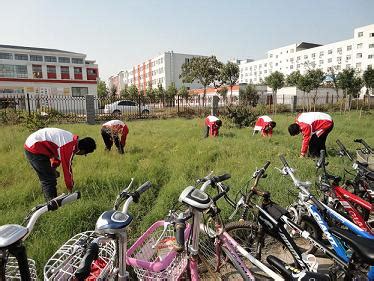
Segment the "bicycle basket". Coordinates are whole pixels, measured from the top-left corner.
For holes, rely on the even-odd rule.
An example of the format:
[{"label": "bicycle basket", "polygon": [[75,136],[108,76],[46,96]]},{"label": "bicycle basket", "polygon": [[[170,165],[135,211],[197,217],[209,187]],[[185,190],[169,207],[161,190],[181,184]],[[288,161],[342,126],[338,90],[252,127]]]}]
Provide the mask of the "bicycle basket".
[{"label": "bicycle basket", "polygon": [[368,165],[368,169],[374,171],[374,154],[370,153],[363,153],[362,150],[358,149],[357,151],[356,149],[356,155],[357,161],[361,163],[361,164]]},{"label": "bicycle basket", "polygon": [[[76,235],[69,240],[57,250],[55,254],[50,258],[44,267],[44,280],[73,280],[75,272],[77,269],[85,253],[86,246],[96,238],[100,236],[92,231],[87,231]],[[85,280],[98,279],[104,280],[107,275],[113,268],[113,259],[115,252],[115,245],[113,241],[111,241],[99,246],[100,249],[99,254],[99,258],[91,265],[91,275]]]},{"label": "bicycle basket", "polygon": [[[132,266],[137,275],[138,279],[143,280],[177,280],[184,271],[187,265],[187,255],[184,253],[178,253],[172,249],[175,242],[175,238],[173,226],[169,226],[158,244],[155,246],[156,242],[161,235],[164,229],[164,221],[157,221],[130,247],[127,253],[127,263]],[[185,237],[187,240],[190,230],[190,225],[187,225],[185,232]]]},{"label": "bicycle basket", "polygon": [[[6,266],[6,270],[5,274],[6,280],[21,280],[17,259],[13,256],[9,256],[8,259]],[[28,259],[29,268],[30,272],[31,279],[32,281],[37,280],[37,275],[35,261],[31,259]]]}]

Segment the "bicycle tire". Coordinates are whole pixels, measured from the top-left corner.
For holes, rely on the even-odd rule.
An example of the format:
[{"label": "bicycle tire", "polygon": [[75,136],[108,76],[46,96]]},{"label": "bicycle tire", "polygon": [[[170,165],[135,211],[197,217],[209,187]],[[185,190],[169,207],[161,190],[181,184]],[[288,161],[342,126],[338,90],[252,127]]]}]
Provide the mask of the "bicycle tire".
[{"label": "bicycle tire", "polygon": [[226,254],[225,255],[230,261],[232,265],[241,276],[243,279],[244,280],[249,281],[251,280],[246,273],[242,267],[238,262],[236,259],[226,247],[221,247],[222,251]]},{"label": "bicycle tire", "polygon": [[[304,230],[308,231],[314,239],[318,241],[322,241],[322,232],[318,225],[315,223],[314,219],[309,216],[302,216],[300,223],[300,227]],[[310,246],[302,253],[309,254],[314,254],[318,249],[314,244],[310,243]],[[300,248],[299,244],[297,242],[296,245]]]},{"label": "bicycle tire", "polygon": [[256,257],[256,253],[255,240],[257,235],[258,227],[256,223],[249,221],[237,222],[239,221],[233,221],[235,222],[230,222],[226,224],[225,225],[225,231],[241,246],[248,252],[252,255]]}]

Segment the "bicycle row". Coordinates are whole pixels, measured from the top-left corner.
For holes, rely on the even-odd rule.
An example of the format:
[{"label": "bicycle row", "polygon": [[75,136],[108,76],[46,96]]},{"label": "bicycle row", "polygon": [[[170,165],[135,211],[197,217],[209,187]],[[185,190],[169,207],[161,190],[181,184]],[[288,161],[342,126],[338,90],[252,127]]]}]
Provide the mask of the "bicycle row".
[{"label": "bicycle row", "polygon": [[[279,170],[282,175],[290,177],[298,191],[296,202],[285,209],[272,201],[270,193],[259,189],[258,184],[269,166],[269,161],[252,175],[253,184],[243,187],[234,201],[229,196],[230,187],[223,182],[230,178],[229,174],[215,176],[211,174],[199,180],[192,186],[185,187],[178,200],[185,206],[182,210],[170,210],[166,218],[156,222],[128,247],[128,227],[134,219],[128,210],[131,204],[139,202],[142,194],[153,186],[148,181],[132,192],[133,180],[116,198],[113,209],[103,213],[97,220],[95,230],[77,234],[59,248],[44,266],[44,280],[124,280],[135,278],[142,280],[177,280],[183,278],[199,281],[199,262],[214,276],[221,269],[223,264],[231,264],[244,281],[265,278],[279,280],[352,280],[359,277],[373,280],[374,247],[370,240],[374,238],[368,218],[372,208],[370,187],[373,183],[368,165],[355,163],[356,174],[354,180],[347,180],[343,186],[338,186],[341,178],[328,174],[326,167],[325,154],[323,150],[315,166],[322,171],[318,186],[323,195],[320,200],[311,193],[311,182],[303,182],[296,178],[294,169],[289,165],[284,156],[280,157],[283,167]],[[26,218],[27,226],[11,225],[0,226],[0,279],[37,280],[35,263],[27,258],[25,247],[22,243],[31,232],[37,219],[44,213],[81,198],[77,192],[67,195],[62,195],[45,204],[35,207]],[[223,220],[217,203],[222,197],[235,209],[228,223]],[[332,260],[332,264],[326,274],[318,272],[318,263],[314,254],[318,251]],[[275,255],[277,249],[286,250],[291,256],[290,261]],[[217,191],[217,195],[211,197],[208,186]],[[261,203],[254,202],[254,197],[262,197]],[[240,220],[233,220],[240,209]],[[347,150],[341,149],[341,154],[347,155]],[[344,188],[352,188],[353,194]],[[134,271],[135,275],[130,275],[129,271]]]}]

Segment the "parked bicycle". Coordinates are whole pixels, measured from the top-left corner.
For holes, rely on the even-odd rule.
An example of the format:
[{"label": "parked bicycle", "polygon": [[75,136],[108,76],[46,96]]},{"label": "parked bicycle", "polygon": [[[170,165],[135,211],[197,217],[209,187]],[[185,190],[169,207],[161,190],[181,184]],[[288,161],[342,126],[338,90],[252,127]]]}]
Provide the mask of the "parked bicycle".
[{"label": "parked bicycle", "polygon": [[11,224],[0,226],[0,280],[37,280],[37,273],[34,259],[28,259],[24,242],[31,233],[37,221],[41,215],[49,211],[55,211],[60,207],[72,202],[80,198],[80,192],[75,192],[67,195],[63,194],[51,200],[47,203],[38,205],[31,210],[24,220],[23,225]]},{"label": "parked bicycle", "polygon": [[[76,235],[64,244],[48,261],[44,268],[44,280],[83,280],[88,277],[100,280],[124,280],[128,278],[129,274],[126,268],[127,236],[127,228],[133,220],[132,215],[128,213],[129,205],[133,202],[137,203],[142,193],[149,189],[152,185],[149,181],[144,183],[134,192],[129,192],[134,180],[133,178],[127,188],[120,192],[115,201],[113,210],[105,211],[98,219],[96,224],[95,231],[84,232]],[[122,210],[118,209],[122,206]]]},{"label": "parked bicycle", "polygon": [[[322,170],[322,174],[320,175],[318,184],[320,189],[323,193],[323,202],[333,208],[352,221],[363,230],[372,234],[374,234],[373,230],[367,221],[371,212],[373,209],[373,204],[348,191],[343,187],[338,185],[341,180],[341,177],[335,176],[328,173],[326,169],[325,151],[321,149],[320,157],[316,164],[317,168]],[[299,205],[299,213],[303,213],[303,209]]]}]

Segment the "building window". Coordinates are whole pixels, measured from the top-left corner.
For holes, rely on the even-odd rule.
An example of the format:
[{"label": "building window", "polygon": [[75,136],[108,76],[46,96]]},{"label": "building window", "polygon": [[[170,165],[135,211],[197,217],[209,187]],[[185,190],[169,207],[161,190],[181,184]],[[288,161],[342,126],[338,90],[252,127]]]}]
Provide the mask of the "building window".
[{"label": "building window", "polygon": [[290,53],[294,53],[294,49],[292,49],[291,48]]},{"label": "building window", "polygon": [[56,66],[47,65],[47,78],[50,79],[55,79],[57,78],[56,71]]},{"label": "building window", "polygon": [[331,48],[329,51],[328,49],[328,54],[332,54],[333,50]]},{"label": "building window", "polygon": [[361,63],[356,63],[356,69],[360,70],[361,66]]},{"label": "building window", "polygon": [[62,66],[60,67],[61,75],[61,79],[70,79],[69,68],[68,66]]},{"label": "building window", "polygon": [[370,33],[369,36],[370,37],[374,37],[374,33]]},{"label": "building window", "polygon": [[346,58],[346,60],[350,60],[351,59],[351,55],[347,55]]},{"label": "building window", "polygon": [[352,49],[352,45],[348,45],[347,47],[347,51],[353,50]]},{"label": "building window", "polygon": [[331,63],[332,62],[332,58],[329,58],[328,61],[328,63]]},{"label": "building window", "polygon": [[320,59],[323,55],[324,57],[324,52],[322,50],[319,55]]},{"label": "building window", "polygon": [[368,54],[368,59],[373,59],[374,57],[373,53],[372,55],[371,53],[369,56]]},{"label": "building window", "polygon": [[30,55],[30,61],[43,61],[43,56],[37,55]]},{"label": "building window", "polygon": [[40,79],[43,78],[42,73],[42,66],[40,65],[32,65],[32,69],[33,77],[34,78]]},{"label": "building window", "polygon": [[363,32],[358,32],[358,37],[363,37]]},{"label": "building window", "polygon": [[81,79],[83,78],[82,73],[82,68],[80,67],[74,67],[74,79]]},{"label": "building window", "polygon": [[316,54],[314,52],[312,55],[313,60],[315,58]]},{"label": "building window", "polygon": [[28,74],[27,67],[26,65],[15,65],[16,73],[16,77],[19,78],[28,78]]},{"label": "building window", "polygon": [[348,69],[352,67],[350,66],[352,65],[348,64],[346,65],[346,69]]},{"label": "building window", "polygon": [[87,95],[88,95],[88,87],[72,87],[72,96],[75,97],[83,97]]},{"label": "building window", "polygon": [[304,59],[308,59],[308,55],[304,55]]},{"label": "building window", "polygon": [[374,48],[374,44],[369,44],[369,48]]},{"label": "building window", "polygon": [[4,64],[0,64],[0,77],[15,78],[28,78],[27,67],[26,65],[14,65]]},{"label": "building window", "polygon": [[363,47],[363,43],[359,43],[361,44],[357,44],[357,49],[361,49]]},{"label": "building window", "polygon": [[47,62],[57,62],[57,58],[54,56],[44,56],[44,61]]},{"label": "building window", "polygon": [[272,58],[273,56],[273,54],[269,54],[269,58]]},{"label": "building window", "polygon": [[26,54],[16,54],[14,55],[15,59],[16,60],[28,60],[28,55]]},{"label": "building window", "polygon": [[356,58],[362,58],[362,53],[357,53],[356,56]]},{"label": "building window", "polygon": [[337,65],[336,68],[337,71],[341,70],[341,66],[339,65]]},{"label": "building window", "polygon": [[319,60],[319,64],[322,65],[324,61],[323,60]]},{"label": "building window", "polygon": [[58,60],[59,63],[70,63],[70,58],[66,57],[59,57]]},{"label": "building window", "polygon": [[[97,69],[87,69],[87,80],[96,80],[97,76]],[[139,80],[142,78],[140,77],[141,78],[137,80]]]},{"label": "building window", "polygon": [[13,59],[13,55],[10,53],[0,53],[0,59],[5,59],[12,60]]},{"label": "building window", "polygon": [[72,63],[75,64],[83,64],[83,59],[79,58],[72,58]]},{"label": "building window", "polygon": [[338,54],[342,54],[342,48],[337,48],[337,52]]}]

